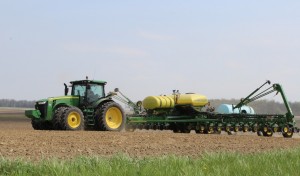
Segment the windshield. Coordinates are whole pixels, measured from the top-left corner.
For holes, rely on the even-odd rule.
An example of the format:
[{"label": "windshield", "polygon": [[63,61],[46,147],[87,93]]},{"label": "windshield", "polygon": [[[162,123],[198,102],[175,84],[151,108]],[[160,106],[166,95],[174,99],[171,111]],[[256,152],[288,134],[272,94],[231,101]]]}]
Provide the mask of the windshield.
[{"label": "windshield", "polygon": [[85,95],[86,87],[87,86],[79,85],[74,85],[72,92],[72,95],[83,96]]}]

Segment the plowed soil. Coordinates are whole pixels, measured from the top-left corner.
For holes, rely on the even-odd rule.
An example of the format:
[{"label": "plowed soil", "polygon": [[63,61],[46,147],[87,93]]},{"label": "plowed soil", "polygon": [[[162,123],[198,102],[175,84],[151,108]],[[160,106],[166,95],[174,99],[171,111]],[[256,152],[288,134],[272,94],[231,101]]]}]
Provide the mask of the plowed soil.
[{"label": "plowed soil", "polygon": [[267,151],[277,149],[282,149],[300,147],[300,139],[298,134],[294,134],[295,138],[287,139],[279,135],[274,137],[259,137],[252,133],[231,135],[224,134],[218,135],[207,135],[191,133],[185,134],[173,133],[169,131],[150,131],[120,132],[79,131],[37,131],[32,129],[29,119],[23,118],[6,118],[0,117],[0,156],[7,158],[20,158],[32,160],[48,159],[49,158],[70,159],[79,156],[111,156],[117,154],[127,154],[133,157],[137,157],[170,155],[190,156],[195,157],[207,152],[229,152],[252,153]]}]

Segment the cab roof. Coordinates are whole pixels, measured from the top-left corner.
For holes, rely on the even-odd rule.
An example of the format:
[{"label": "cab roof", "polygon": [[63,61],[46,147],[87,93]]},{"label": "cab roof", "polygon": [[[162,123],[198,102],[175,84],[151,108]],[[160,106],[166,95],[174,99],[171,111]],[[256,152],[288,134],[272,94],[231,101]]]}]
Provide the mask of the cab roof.
[{"label": "cab roof", "polygon": [[94,84],[92,83],[97,84],[106,84],[107,82],[106,81],[96,80],[75,80],[77,81],[72,81],[69,83],[74,84],[84,84],[89,83]]}]

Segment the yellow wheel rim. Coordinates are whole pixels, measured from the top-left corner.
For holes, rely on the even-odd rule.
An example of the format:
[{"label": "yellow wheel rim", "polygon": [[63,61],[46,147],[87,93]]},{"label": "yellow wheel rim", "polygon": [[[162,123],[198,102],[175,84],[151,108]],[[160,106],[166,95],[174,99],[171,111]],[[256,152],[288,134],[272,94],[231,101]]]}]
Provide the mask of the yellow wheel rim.
[{"label": "yellow wheel rim", "polygon": [[72,128],[76,128],[80,126],[81,122],[81,118],[79,113],[75,112],[71,112],[68,116],[67,118],[68,122],[68,125]]},{"label": "yellow wheel rim", "polygon": [[284,135],[286,135],[286,137],[291,137],[293,135],[293,131],[288,128],[289,127],[284,127],[283,130]]},{"label": "yellow wheel rim", "polygon": [[248,132],[248,127],[244,127],[244,132]]},{"label": "yellow wheel rim", "polygon": [[239,127],[235,127],[234,130],[236,132],[240,131],[239,130]]},{"label": "yellow wheel rim", "polygon": [[116,129],[120,127],[122,123],[122,113],[120,109],[116,107],[112,107],[108,109],[106,113],[105,120],[106,118],[106,124],[107,124],[109,128],[114,129]]},{"label": "yellow wheel rim", "polygon": [[226,132],[229,132],[230,131],[230,127],[228,126],[226,126]]},{"label": "yellow wheel rim", "polygon": [[252,131],[255,132],[259,131],[258,130],[258,127],[256,125],[252,127]]}]

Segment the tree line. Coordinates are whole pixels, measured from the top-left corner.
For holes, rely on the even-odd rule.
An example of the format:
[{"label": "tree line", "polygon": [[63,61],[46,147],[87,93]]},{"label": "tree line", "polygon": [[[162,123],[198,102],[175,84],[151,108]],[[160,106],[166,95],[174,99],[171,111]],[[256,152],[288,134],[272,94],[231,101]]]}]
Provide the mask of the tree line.
[{"label": "tree line", "polygon": [[27,108],[34,108],[34,107],[36,101],[19,100],[10,99],[0,99],[0,107],[12,107]]},{"label": "tree line", "polygon": [[[248,105],[250,106],[254,109],[257,114],[284,114],[287,112],[285,107],[284,104],[279,102],[267,100],[257,100],[259,101],[252,102]],[[35,101],[20,100],[6,99],[0,99],[0,107],[11,107],[30,108],[34,108],[35,102]],[[236,99],[213,99],[209,101],[211,105],[212,106],[216,108],[221,104],[233,104],[235,105],[240,101]],[[291,102],[289,103],[294,114],[295,115],[300,116],[300,102]]]}]

